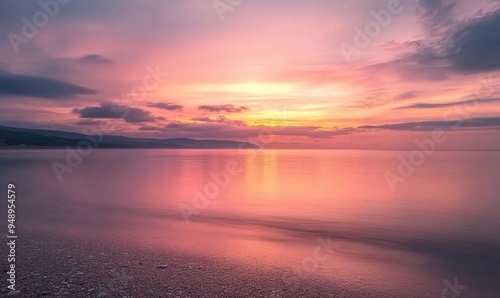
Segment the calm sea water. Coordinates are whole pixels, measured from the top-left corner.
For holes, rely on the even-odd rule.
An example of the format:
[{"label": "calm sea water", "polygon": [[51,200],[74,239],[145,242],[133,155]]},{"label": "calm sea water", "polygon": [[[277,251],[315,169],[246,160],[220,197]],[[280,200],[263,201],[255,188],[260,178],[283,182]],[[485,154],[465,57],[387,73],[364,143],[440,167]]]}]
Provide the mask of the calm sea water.
[{"label": "calm sea water", "polygon": [[[436,152],[391,191],[385,176],[387,172],[397,173],[401,155],[408,156],[409,152],[346,150],[263,150],[259,151],[215,150],[95,150],[70,172],[63,173],[61,182],[52,167],[54,161],[66,165],[66,150],[0,150],[0,184],[15,183],[18,191],[19,224],[72,231],[84,231],[107,236],[128,235],[141,238],[142,242],[222,259],[230,259],[261,268],[276,266],[324,277],[334,282],[375,290],[392,289],[422,297],[438,297],[446,287],[445,279],[452,282],[457,277],[460,285],[468,285],[462,296],[500,297],[500,289],[496,283],[500,277],[500,152]],[[315,258],[315,249],[326,242],[334,245],[328,257]]]}]

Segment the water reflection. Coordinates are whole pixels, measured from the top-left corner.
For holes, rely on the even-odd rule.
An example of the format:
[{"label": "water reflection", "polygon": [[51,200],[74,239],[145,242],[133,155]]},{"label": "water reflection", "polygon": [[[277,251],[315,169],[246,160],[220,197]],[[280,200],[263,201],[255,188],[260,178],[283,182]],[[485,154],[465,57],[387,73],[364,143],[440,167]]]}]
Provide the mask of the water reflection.
[{"label": "water reflection", "polygon": [[[51,226],[69,230],[86,230],[95,233],[140,235],[149,243],[239,260],[259,266],[292,266],[309,254],[317,237],[329,235],[343,245],[335,257],[321,265],[319,272],[333,278],[342,278],[349,282],[358,275],[378,286],[380,275],[390,278],[387,283],[402,276],[418,278],[423,284],[438,280],[433,276],[442,272],[456,275],[461,272],[485,287],[495,287],[493,281],[500,276],[500,240],[498,236],[500,204],[498,198],[500,187],[496,173],[500,165],[500,152],[437,152],[393,193],[389,188],[384,173],[398,168],[398,152],[341,150],[262,150],[257,155],[230,150],[97,150],[60,183],[49,165],[54,161],[64,161],[65,150],[35,150],[13,151],[1,150],[0,155],[0,179],[3,184],[14,181],[19,189],[20,220],[27,226]],[[216,182],[213,177],[227,168],[228,162],[235,162],[243,168],[240,174],[230,176],[227,185],[219,186],[218,194],[186,224],[179,211],[179,204],[193,205],[195,190],[202,192],[207,184]],[[423,269],[415,260],[430,265]]]}]

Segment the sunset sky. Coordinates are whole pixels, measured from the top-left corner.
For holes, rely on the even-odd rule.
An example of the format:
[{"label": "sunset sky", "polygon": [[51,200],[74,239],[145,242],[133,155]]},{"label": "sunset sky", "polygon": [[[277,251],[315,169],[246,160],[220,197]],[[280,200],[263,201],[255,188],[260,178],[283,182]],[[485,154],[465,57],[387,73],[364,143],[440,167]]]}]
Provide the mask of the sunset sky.
[{"label": "sunset sky", "polygon": [[0,125],[85,132],[97,131],[104,120],[113,124],[104,133],[140,137],[250,140],[257,143],[259,134],[273,134],[272,142],[258,145],[271,148],[367,148],[412,149],[415,139],[430,138],[433,129],[447,130],[448,140],[440,149],[500,149],[500,0],[457,1],[445,0],[367,0],[345,1],[323,0],[243,0],[239,3],[224,0],[112,1],[59,1],[42,0],[48,13],[37,1],[0,1]]}]

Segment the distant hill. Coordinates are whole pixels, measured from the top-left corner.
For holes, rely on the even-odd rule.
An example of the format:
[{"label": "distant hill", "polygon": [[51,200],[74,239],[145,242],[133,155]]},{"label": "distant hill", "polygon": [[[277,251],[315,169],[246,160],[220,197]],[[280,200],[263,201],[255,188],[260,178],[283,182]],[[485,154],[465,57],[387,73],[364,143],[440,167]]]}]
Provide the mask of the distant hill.
[{"label": "distant hill", "polygon": [[[104,135],[101,141],[93,145],[98,148],[138,148],[151,149],[155,148],[160,149],[236,149],[240,148],[249,149],[255,149],[259,148],[258,146],[247,142],[212,140],[199,140],[184,138],[161,139],[149,138],[130,138],[121,136],[109,135]],[[97,140],[99,136],[87,136],[83,134],[69,132],[48,130],[30,129],[7,127],[0,126],[0,148],[23,147],[76,147],[82,141],[88,141],[92,138]]]}]

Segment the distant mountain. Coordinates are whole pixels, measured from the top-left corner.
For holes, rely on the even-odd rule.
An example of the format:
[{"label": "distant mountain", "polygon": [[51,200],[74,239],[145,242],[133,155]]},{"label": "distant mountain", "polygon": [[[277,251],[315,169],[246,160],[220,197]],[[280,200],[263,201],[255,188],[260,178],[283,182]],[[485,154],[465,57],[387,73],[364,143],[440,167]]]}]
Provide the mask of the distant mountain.
[{"label": "distant mountain", "polygon": [[258,146],[247,142],[212,140],[199,140],[184,138],[161,139],[149,138],[130,138],[121,136],[109,135],[102,135],[102,141],[98,135],[89,136],[82,134],[69,132],[46,130],[17,128],[0,126],[0,148],[11,147],[64,147],[77,147],[81,141],[90,141],[94,147],[101,148],[138,148],[151,149],[155,148],[160,149],[235,149],[241,148],[246,149],[255,149],[259,148]]}]

